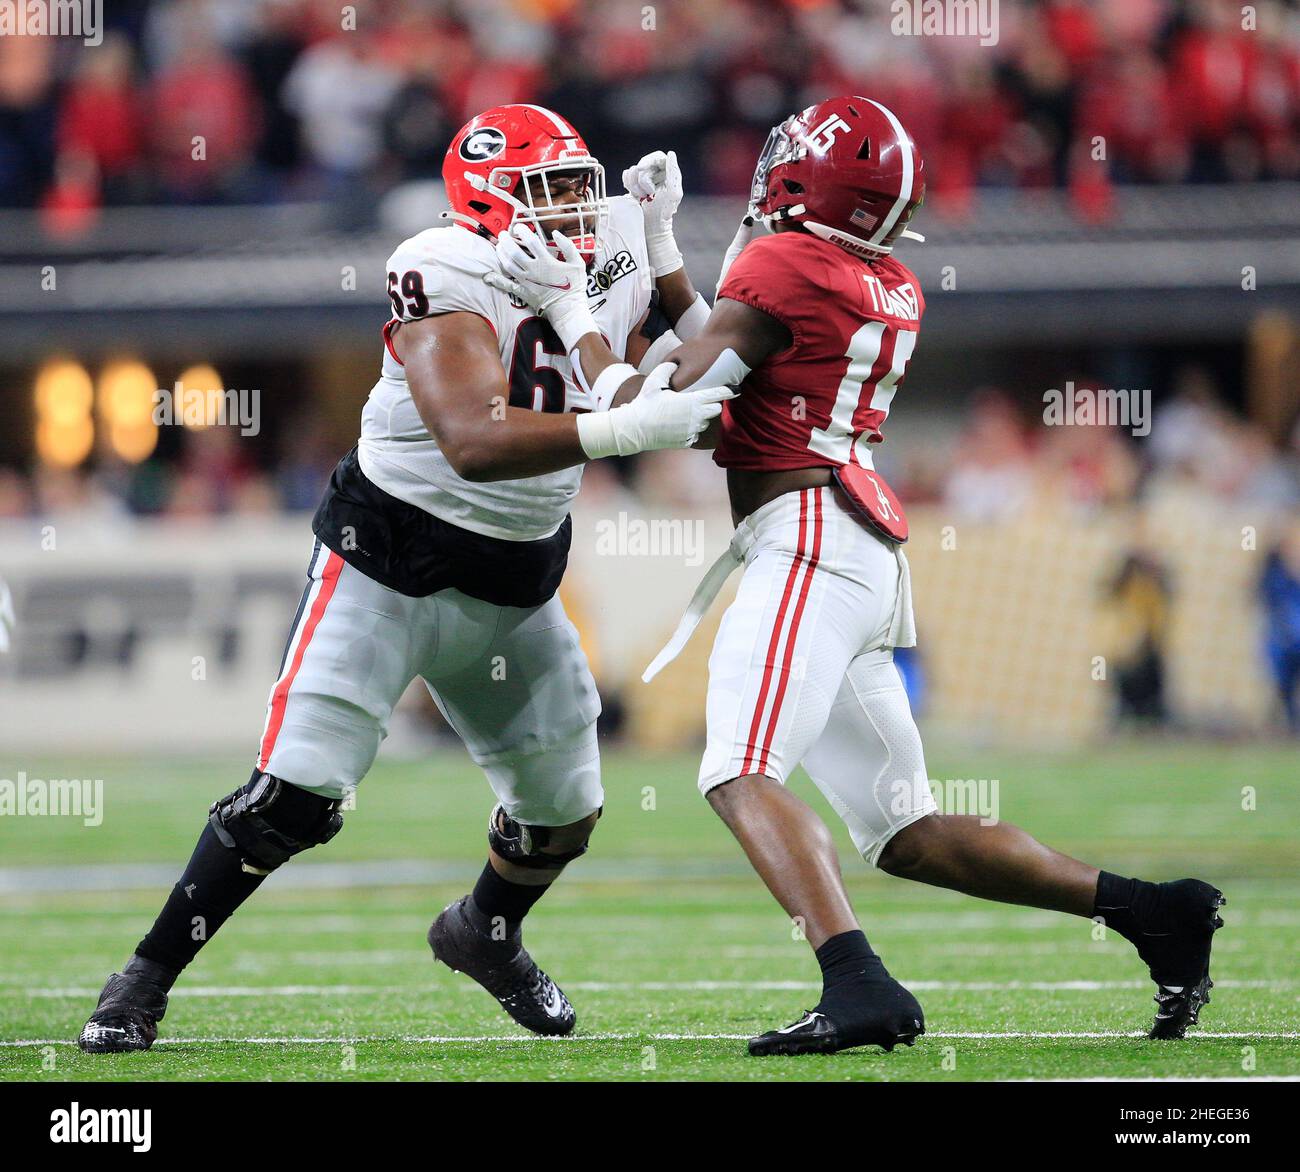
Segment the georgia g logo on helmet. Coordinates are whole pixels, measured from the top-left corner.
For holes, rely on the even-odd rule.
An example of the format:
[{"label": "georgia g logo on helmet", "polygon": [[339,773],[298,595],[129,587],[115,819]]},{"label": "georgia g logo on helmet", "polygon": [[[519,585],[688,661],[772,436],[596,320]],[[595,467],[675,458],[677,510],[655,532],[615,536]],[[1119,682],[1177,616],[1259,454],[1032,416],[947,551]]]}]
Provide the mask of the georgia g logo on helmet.
[{"label": "georgia g logo on helmet", "polygon": [[471,162],[482,162],[500,155],[506,149],[506,138],[503,132],[495,127],[483,127],[467,135],[460,145],[459,152],[462,159]]}]

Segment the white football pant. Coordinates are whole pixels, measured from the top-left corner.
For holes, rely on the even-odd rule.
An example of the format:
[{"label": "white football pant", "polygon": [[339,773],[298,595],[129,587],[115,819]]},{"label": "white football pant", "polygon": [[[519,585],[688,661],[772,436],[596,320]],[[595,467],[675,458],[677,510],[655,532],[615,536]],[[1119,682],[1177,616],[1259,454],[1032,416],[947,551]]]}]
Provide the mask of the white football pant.
[{"label": "white football pant", "polygon": [[508,816],[528,825],[565,826],[594,813],[603,803],[595,723],[601,709],[597,691],[576,631],[557,596],[535,609],[499,607],[451,589],[414,599],[375,582],[318,542],[309,569],[309,580],[269,702],[257,768],[325,797],[341,798],[354,789],[373,762],[393,709],[412,679],[422,676],[437,706],[484,772]]},{"label": "white football pant", "polygon": [[893,656],[893,647],[914,644],[910,579],[902,549],[879,538],[834,486],[788,493],[768,503],[742,522],[732,546],[744,555],[745,567],[737,596],[725,614],[710,657],[707,708],[707,743],[698,781],[702,793],[738,777],[760,773],[783,783],[800,762],[848,827],[857,848],[872,866],[894,833],[937,809],[929,788],[921,742]]}]

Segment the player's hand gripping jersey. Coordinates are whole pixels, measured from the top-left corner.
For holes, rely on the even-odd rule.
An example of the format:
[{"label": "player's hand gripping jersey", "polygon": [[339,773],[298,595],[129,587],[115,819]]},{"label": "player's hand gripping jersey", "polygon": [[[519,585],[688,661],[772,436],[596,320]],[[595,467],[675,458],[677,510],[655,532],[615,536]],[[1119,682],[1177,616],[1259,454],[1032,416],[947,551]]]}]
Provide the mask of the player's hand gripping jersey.
[{"label": "player's hand gripping jersey", "polygon": [[[386,327],[382,371],[363,412],[359,457],[364,474],[387,493],[463,529],[486,536],[517,541],[537,540],[554,534],[562,524],[582,480],[582,464],[528,479],[472,483],[458,476],[419,417],[391,339],[401,324],[435,314],[467,311],[481,316],[493,328],[509,383],[509,406],[549,412],[608,410],[610,402],[596,402],[576,378],[562,344],[545,320],[483,281],[484,275],[498,270],[493,242],[460,226],[428,230],[404,242],[388,260],[387,281],[394,314]],[[610,200],[610,221],[590,271],[587,291],[590,310],[613,353],[622,360],[628,337],[650,306],[653,277],[647,261],[642,214],[633,200],[623,196]]]}]

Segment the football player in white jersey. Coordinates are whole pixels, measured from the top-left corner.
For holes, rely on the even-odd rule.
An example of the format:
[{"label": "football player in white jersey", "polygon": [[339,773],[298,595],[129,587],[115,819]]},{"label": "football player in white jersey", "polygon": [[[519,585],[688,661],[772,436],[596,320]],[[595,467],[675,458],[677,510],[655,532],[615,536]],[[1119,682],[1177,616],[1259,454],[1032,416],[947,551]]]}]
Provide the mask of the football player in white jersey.
[{"label": "football player in white jersey", "polygon": [[[393,313],[383,332],[383,367],[364,409],[360,444],[338,464],[316,517],[308,581],[271,696],[255,768],[249,783],[213,804],[193,856],[153,926],[121,972],[111,975],[78,1043],[90,1052],[146,1050],[155,1040],[171,986],[199,949],[270,873],[294,855],[331,839],[342,826],[341,805],[370,768],[395,703],[415,677],[422,678],[442,713],[486,774],[498,800],[488,822],[489,859],[473,891],[439,914],[427,937],[436,958],[487,987],[515,1021],[540,1034],[566,1034],[576,1024],[572,1005],[523,948],[520,922],[569,861],[583,854],[603,804],[595,726],[600,700],[576,633],[556,595],[570,542],[569,507],[587,460],[692,444],[731,393],[720,386],[679,394],[666,388],[672,368],[658,359],[702,326],[709,308],[690,285],[671,231],[682,188],[674,157],[656,153],[624,172],[631,195],[606,200],[603,169],[569,122],[541,106],[509,105],[481,113],[454,136],[443,164],[452,224],[418,234],[393,252],[385,279]],[[494,241],[520,229],[542,234],[558,257],[582,258],[588,295],[547,319],[486,278],[500,278]]]}]

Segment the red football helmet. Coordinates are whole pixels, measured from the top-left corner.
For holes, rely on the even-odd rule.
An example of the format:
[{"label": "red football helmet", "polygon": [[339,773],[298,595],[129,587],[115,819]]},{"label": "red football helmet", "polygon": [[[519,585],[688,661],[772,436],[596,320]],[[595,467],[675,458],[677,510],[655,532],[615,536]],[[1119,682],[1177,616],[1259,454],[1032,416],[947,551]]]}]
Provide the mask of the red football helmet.
[{"label": "red football helmet", "polygon": [[826,100],[794,115],[773,129],[756,167],[751,194],[751,211],[769,221],[797,221],[815,234],[858,256],[869,258],[890,252],[896,239],[905,234],[923,240],[918,234],[907,231],[908,221],[924,199],[924,166],[919,150],[896,116],[880,103],[857,95]]},{"label": "red football helmet", "polygon": [[[451,211],[443,215],[494,238],[515,222],[526,222],[550,245],[550,231],[560,222],[578,218],[578,233],[571,237],[579,252],[590,261],[609,218],[603,169],[574,127],[554,112],[536,105],[514,104],[491,108],[472,119],[454,136],[444,158],[443,175]],[[572,176],[581,201],[563,204],[551,202],[550,176]],[[545,178],[537,198],[528,180],[537,175]]]}]

